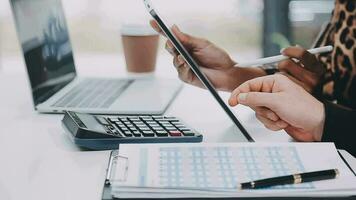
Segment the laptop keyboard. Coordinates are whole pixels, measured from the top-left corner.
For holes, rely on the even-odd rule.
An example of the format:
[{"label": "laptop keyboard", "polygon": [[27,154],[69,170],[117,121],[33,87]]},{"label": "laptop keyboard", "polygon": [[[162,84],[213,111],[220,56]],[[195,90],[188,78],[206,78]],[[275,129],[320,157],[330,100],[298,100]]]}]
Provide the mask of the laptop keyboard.
[{"label": "laptop keyboard", "polygon": [[133,81],[122,80],[108,79],[109,80],[103,79],[86,79],[82,81],[66,94],[51,106],[59,107],[76,108],[109,108],[112,104],[119,96]]}]

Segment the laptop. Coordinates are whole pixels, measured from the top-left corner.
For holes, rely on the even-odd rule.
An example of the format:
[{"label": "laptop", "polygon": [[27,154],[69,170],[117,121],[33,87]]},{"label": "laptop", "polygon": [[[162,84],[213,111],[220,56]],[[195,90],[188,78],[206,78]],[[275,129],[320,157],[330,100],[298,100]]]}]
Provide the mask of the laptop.
[{"label": "laptop", "polygon": [[247,142],[254,142],[254,140],[248,132],[225,103],[219,95],[217,91],[205,74],[201,71],[198,64],[181,43],[158,14],[151,1],[149,0],[142,0],[146,8],[149,13],[158,24],[163,32],[179,53],[183,57],[190,67],[190,68],[199,79],[205,87],[211,94],[225,112],[234,124],[238,131],[241,137],[241,141]]},{"label": "laptop", "polygon": [[72,48],[66,23],[65,16],[61,0],[10,0],[19,40],[21,44],[30,82],[35,109],[43,113],[62,113],[66,110],[97,114],[162,114],[166,109],[178,93],[182,85],[179,81],[174,81],[166,79],[153,79],[141,80],[102,78],[97,77],[89,78],[77,76]]}]

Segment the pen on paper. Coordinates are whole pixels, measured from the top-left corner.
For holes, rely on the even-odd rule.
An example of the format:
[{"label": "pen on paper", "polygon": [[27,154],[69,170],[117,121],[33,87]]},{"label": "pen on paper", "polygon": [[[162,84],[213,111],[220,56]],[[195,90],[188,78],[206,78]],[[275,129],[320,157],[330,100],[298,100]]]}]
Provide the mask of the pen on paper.
[{"label": "pen on paper", "polygon": [[283,176],[276,177],[257,180],[249,182],[242,183],[239,185],[239,189],[255,189],[269,187],[282,185],[289,184],[298,184],[308,182],[325,180],[332,179],[336,178],[339,174],[339,170],[337,169],[330,169],[328,170],[316,171],[312,172],[302,173]]}]

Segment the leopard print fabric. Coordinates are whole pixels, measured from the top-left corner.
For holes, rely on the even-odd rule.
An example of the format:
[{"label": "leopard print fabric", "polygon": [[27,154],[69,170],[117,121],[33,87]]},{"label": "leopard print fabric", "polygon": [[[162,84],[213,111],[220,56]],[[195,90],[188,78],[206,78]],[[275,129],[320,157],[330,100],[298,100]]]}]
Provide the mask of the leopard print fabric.
[{"label": "leopard print fabric", "polygon": [[323,80],[323,95],[327,100],[336,101],[340,104],[351,108],[356,109],[356,33],[356,0],[335,0],[335,8],[333,11],[331,19],[325,29],[316,43],[315,47],[330,45],[334,45],[334,49],[331,53],[319,54],[318,59],[325,65],[327,72]]}]

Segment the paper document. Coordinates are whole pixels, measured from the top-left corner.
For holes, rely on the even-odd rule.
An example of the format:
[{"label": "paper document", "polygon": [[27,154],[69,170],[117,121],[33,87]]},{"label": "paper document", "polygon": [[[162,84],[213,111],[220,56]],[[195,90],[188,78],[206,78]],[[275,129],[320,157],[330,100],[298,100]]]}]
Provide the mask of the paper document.
[{"label": "paper document", "polygon": [[[212,197],[273,196],[318,196],[327,194],[336,196],[347,194],[356,194],[356,179],[339,156],[334,145],[330,143],[263,144],[259,143],[250,143],[216,144],[186,144],[120,145],[119,155],[128,159],[124,162],[117,162],[116,171],[111,178],[112,192],[114,196],[122,198],[138,197],[147,198],[194,197]],[[340,175],[337,179],[315,182],[271,187],[267,189],[251,190],[238,190],[236,186],[240,183],[259,179],[335,168],[339,169]]]}]

